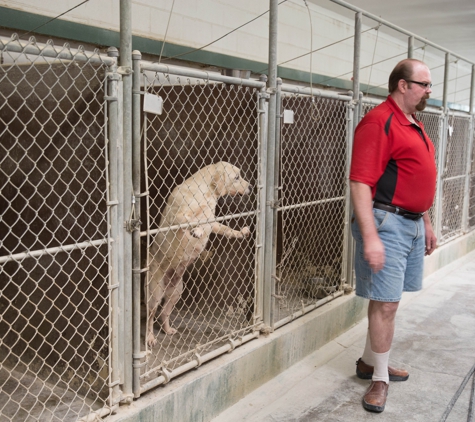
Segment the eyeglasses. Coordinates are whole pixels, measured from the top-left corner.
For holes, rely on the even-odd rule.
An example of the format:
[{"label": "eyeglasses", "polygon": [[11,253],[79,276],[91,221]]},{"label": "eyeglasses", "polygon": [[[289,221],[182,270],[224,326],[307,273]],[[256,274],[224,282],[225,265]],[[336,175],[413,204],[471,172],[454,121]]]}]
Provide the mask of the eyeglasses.
[{"label": "eyeglasses", "polygon": [[414,83],[419,85],[426,89],[426,90],[432,87],[432,83],[420,82],[412,80],[406,80],[406,82]]}]

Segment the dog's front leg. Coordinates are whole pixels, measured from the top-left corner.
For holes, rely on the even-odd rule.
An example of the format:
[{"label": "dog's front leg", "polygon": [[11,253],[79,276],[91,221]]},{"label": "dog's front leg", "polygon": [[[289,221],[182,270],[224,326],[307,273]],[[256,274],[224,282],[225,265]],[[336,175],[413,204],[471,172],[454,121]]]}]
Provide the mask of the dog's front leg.
[{"label": "dog's front leg", "polygon": [[234,230],[227,226],[216,222],[212,224],[212,232],[216,234],[223,235],[228,238],[242,238],[249,237],[250,233],[250,231],[249,227],[244,227],[240,230]]}]

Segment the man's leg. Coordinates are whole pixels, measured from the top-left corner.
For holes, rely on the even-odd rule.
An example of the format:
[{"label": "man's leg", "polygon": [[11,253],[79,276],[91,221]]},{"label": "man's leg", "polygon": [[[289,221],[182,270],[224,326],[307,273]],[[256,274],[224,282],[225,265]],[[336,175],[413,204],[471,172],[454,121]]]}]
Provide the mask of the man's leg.
[{"label": "man's leg", "polygon": [[370,300],[368,308],[368,317],[372,352],[383,353],[388,352],[391,347],[394,334],[395,324],[395,318],[399,303],[400,302],[383,302]]},{"label": "man's leg", "polygon": [[388,366],[389,362],[389,354],[394,334],[396,312],[398,308],[399,302],[382,302],[370,300],[368,308],[369,332],[371,343],[371,347],[373,354],[373,364],[374,368],[373,381],[380,381],[389,382]]},{"label": "man's leg", "polygon": [[388,367],[390,350],[394,333],[395,321],[395,317],[399,302],[380,302],[371,300],[368,307],[369,332],[373,359],[374,370],[371,384],[366,393],[363,399],[363,404],[364,408],[371,411],[380,412],[384,410],[388,391],[389,379]]}]

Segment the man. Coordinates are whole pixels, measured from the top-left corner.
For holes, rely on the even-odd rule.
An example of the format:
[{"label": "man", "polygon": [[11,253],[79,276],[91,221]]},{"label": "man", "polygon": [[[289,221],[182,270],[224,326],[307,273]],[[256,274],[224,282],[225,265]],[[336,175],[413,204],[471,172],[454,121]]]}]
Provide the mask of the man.
[{"label": "man", "polygon": [[384,410],[390,380],[405,381],[409,376],[407,371],[389,367],[389,355],[394,333],[396,311],[403,291],[419,291],[422,287],[423,258],[435,250],[437,242],[427,211],[432,204],[435,192],[436,178],[435,149],[421,122],[416,119],[415,112],[424,110],[431,91],[431,74],[427,66],[419,60],[407,59],[398,63],[389,77],[389,95],[386,101],[369,112],[356,127],[350,175],[350,188],[354,211],[352,230],[356,243],[355,260],[356,282],[356,295],[369,299],[368,314],[369,326],[364,354],[357,362],[357,375],[364,379],[373,379],[363,399],[363,407],[369,411],[380,412]]}]

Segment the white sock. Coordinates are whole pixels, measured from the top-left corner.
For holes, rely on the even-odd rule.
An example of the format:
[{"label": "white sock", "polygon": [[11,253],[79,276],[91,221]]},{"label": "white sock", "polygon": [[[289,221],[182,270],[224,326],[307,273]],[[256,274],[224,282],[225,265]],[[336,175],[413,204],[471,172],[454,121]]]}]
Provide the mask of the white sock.
[{"label": "white sock", "polygon": [[383,381],[389,384],[389,378],[388,369],[390,349],[386,353],[378,353],[372,352],[374,361],[374,370],[372,380],[375,381]]},{"label": "white sock", "polygon": [[368,327],[368,329],[366,338],[366,342],[363,354],[361,358],[363,360],[365,364],[372,366],[374,366],[373,351],[372,353],[371,347],[370,332]]}]

